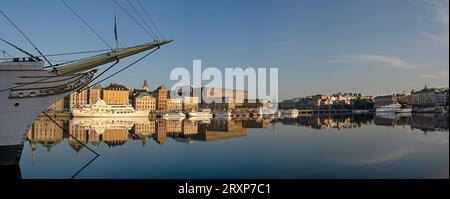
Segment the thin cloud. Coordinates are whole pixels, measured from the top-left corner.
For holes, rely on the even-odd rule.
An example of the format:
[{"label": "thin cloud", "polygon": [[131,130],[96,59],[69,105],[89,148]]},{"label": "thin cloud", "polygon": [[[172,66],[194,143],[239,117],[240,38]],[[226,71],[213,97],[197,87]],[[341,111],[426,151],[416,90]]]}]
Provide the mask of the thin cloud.
[{"label": "thin cloud", "polygon": [[419,67],[419,65],[412,63],[407,62],[398,57],[394,56],[373,55],[371,54],[352,54],[348,55],[344,55],[340,56],[336,59],[328,62],[333,63],[368,63],[366,62],[380,63],[386,66],[404,69],[411,69]]},{"label": "thin cloud", "polygon": [[434,13],[433,22],[438,25],[441,30],[441,32],[437,33],[432,33],[427,31],[421,32],[420,32],[423,36],[436,42],[440,44],[448,47],[449,45],[449,8],[448,1],[431,0],[425,1],[429,5],[430,5]]},{"label": "thin cloud", "polygon": [[434,80],[442,80],[449,79],[449,71],[439,71],[437,72],[430,73],[422,75],[421,76],[422,78]]},{"label": "thin cloud", "polygon": [[417,151],[419,150],[408,148],[404,149],[400,149],[388,152],[388,153],[378,155],[370,156],[358,156],[346,157],[330,158],[332,159],[339,162],[343,164],[352,165],[367,165],[380,164],[388,162],[394,162],[399,160],[405,156],[419,152]]}]

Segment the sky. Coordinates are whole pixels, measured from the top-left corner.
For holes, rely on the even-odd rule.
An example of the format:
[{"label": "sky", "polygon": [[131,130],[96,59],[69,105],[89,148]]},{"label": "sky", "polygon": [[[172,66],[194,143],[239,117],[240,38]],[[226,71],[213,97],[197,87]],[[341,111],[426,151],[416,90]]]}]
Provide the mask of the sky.
[{"label": "sky", "polygon": [[[175,68],[182,67],[192,70],[193,59],[202,59],[202,68],[213,67],[222,69],[229,67],[279,68],[279,98],[284,99],[319,94],[333,94],[339,92],[356,92],[365,95],[380,95],[421,89],[426,85],[430,87],[448,87],[449,77],[449,0],[443,0],[248,0],[244,1],[234,0],[140,0],[164,37],[174,41],[134,66],[107,81],[123,84],[130,88],[140,88],[144,79],[149,81],[150,88],[154,89],[163,83],[171,86],[177,82],[169,79],[171,71]],[[35,1],[31,0],[1,0],[0,7],[30,38],[44,54],[103,49],[108,47],[99,39],[66,7],[58,0]],[[94,28],[109,45],[114,46],[114,15],[117,16],[119,47],[126,47],[154,40],[111,0],[65,0],[68,4]],[[37,55],[33,48],[4,18],[0,18],[0,37]],[[1,42],[0,49],[6,51],[12,56],[24,55]],[[141,57],[138,55],[121,61],[116,70]],[[132,14],[134,13],[126,0],[117,1]],[[63,61],[79,57],[51,57],[55,61]],[[132,4],[139,8],[136,0],[129,0]]]}]

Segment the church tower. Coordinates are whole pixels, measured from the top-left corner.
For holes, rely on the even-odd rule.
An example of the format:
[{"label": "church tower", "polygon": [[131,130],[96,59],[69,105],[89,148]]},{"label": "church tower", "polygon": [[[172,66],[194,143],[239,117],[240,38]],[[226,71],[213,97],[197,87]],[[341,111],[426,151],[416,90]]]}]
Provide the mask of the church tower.
[{"label": "church tower", "polygon": [[144,80],[144,85],[143,83],[142,89],[146,91],[146,92],[150,92],[150,88],[149,88],[147,80]]}]

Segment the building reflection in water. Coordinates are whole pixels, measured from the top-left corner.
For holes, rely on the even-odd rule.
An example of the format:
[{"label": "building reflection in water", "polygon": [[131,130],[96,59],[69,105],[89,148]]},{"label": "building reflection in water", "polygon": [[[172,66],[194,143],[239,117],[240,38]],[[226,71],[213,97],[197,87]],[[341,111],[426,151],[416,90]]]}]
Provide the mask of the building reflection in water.
[{"label": "building reflection in water", "polygon": [[[319,115],[301,116],[296,118],[276,119],[265,118],[232,120],[228,119],[198,120],[191,119],[179,120],[151,120],[147,118],[74,118],[69,120],[56,118],[54,122],[46,117],[39,117],[28,131],[28,139],[32,150],[33,160],[33,164],[36,156],[36,150],[39,145],[51,152],[51,148],[66,138],[71,148],[78,153],[84,147],[77,140],[83,143],[98,146],[103,143],[110,147],[116,147],[122,145],[131,140],[141,141],[144,148],[151,139],[162,147],[168,139],[172,139],[177,142],[190,144],[195,141],[210,141],[243,137],[247,136],[248,129],[257,128],[268,128],[271,123],[280,123],[286,125],[300,126],[309,128],[318,129],[334,128],[339,130],[344,129],[348,129],[359,128],[365,125],[388,126],[395,128],[401,127],[422,130],[424,133],[436,131],[448,131],[448,116],[433,114],[420,114],[402,117],[393,115],[383,116],[375,116],[372,114],[361,114],[359,115]],[[65,132],[71,133],[69,137]]]}]

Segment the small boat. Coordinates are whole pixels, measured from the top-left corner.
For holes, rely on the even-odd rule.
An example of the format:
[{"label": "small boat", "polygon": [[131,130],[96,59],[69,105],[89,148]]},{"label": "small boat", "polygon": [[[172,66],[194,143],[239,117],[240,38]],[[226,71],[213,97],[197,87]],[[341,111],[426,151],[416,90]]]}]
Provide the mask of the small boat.
[{"label": "small boat", "polygon": [[196,117],[211,118],[213,117],[213,114],[212,114],[210,109],[201,109],[203,110],[192,112],[190,112],[188,113],[189,117]]}]

